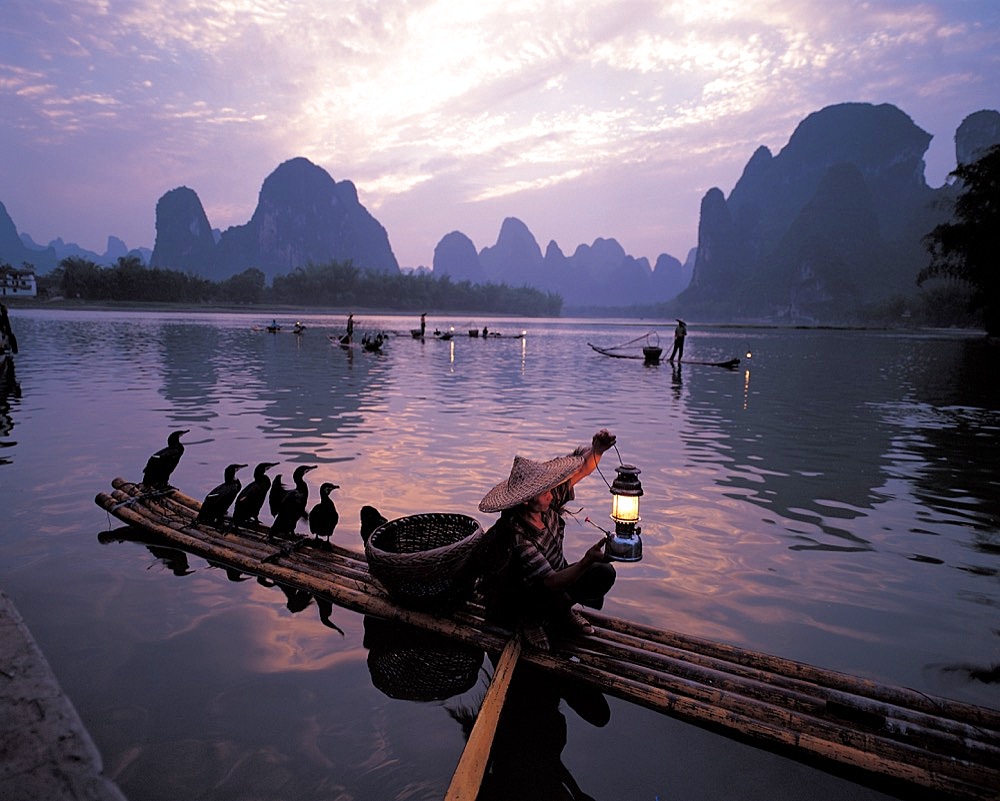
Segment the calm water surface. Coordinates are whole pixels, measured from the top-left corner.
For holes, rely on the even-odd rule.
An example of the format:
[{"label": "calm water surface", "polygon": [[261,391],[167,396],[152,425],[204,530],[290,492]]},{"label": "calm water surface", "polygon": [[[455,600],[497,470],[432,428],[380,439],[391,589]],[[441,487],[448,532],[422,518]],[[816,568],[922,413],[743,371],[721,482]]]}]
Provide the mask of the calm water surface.
[{"label": "calm water surface", "polygon": [[[413,318],[356,315],[356,329],[399,331],[380,355],[331,346],[326,334],[343,332],[344,316],[303,316],[305,336],[252,331],[266,320],[245,315],[13,310],[10,315],[20,346],[15,383],[0,388],[0,585],[14,600],[98,744],[108,773],[132,801],[192,799],[441,799],[488,681],[488,660],[474,686],[447,700],[419,702],[395,698],[369,657],[377,642],[362,616],[337,608],[327,610],[254,580],[234,581],[218,567],[113,536],[119,525],[92,502],[116,475],[138,480],[147,457],[175,427],[192,429],[173,483],[198,498],[219,482],[227,462],[279,461],[286,480],[297,464],[317,464],[309,485],[333,480],[342,520],[334,539],[359,550],[357,510],[371,503],[388,516],[455,510],[493,522],[476,510],[483,493],[506,476],[514,453],[541,459],[566,453],[605,425],[616,433],[621,457],[642,469],[644,560],[621,568],[606,612],[982,705],[1000,707],[1000,685],[975,678],[1000,664],[1000,485],[1000,384],[991,373],[996,353],[977,335],[949,332],[898,333],[723,328],[692,324],[686,352],[692,360],[744,359],[737,371],[691,364],[654,367],[595,354],[586,344],[614,345],[658,329],[666,346],[672,325],[652,322],[438,318],[429,325],[458,329],[452,342],[412,340]],[[611,720],[601,726],[565,705],[539,708],[538,718],[508,736],[533,738],[535,757],[490,798],[530,798],[519,779],[536,788],[535,797],[615,799],[876,799],[880,792],[610,698]],[[600,535],[582,519],[608,520],[608,488],[596,473],[578,487],[579,521],[567,525],[567,550],[573,559]],[[466,330],[484,326],[526,338],[471,339]],[[556,777],[578,795],[541,790]],[[614,477],[615,451],[602,464],[608,481]]]}]

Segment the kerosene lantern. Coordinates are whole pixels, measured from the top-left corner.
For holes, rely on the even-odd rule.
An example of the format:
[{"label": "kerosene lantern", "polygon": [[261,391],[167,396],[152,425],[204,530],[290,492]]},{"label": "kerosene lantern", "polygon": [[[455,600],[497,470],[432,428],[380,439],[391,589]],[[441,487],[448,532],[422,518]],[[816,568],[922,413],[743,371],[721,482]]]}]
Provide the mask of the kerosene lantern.
[{"label": "kerosene lantern", "polygon": [[642,545],[640,534],[639,498],[644,494],[638,476],[641,471],[632,464],[620,464],[616,469],[617,475],[610,487],[612,498],[611,518],[615,523],[615,534],[608,532],[605,552],[613,561],[634,562],[642,559]]}]

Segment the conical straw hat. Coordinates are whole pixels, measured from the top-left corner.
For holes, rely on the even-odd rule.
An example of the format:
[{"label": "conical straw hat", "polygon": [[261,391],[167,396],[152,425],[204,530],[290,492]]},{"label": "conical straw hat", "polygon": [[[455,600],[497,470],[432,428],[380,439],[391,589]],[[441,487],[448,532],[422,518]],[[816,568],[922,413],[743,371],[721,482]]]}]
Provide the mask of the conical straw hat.
[{"label": "conical straw hat", "polygon": [[565,456],[542,462],[515,455],[509,477],[490,490],[478,505],[481,512],[497,512],[514,507],[564,482],[584,465],[583,456]]}]

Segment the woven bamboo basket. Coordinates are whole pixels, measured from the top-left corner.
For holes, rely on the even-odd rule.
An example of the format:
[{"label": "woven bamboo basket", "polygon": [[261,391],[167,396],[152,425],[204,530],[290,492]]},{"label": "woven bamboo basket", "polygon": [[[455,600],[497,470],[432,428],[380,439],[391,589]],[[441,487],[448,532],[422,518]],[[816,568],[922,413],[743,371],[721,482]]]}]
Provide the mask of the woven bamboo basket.
[{"label": "woven bamboo basket", "polygon": [[454,604],[471,596],[478,573],[470,559],[486,534],[475,518],[460,514],[428,513],[397,518],[384,524],[374,531],[365,546],[370,572],[382,584],[393,599],[407,606],[438,608]]}]

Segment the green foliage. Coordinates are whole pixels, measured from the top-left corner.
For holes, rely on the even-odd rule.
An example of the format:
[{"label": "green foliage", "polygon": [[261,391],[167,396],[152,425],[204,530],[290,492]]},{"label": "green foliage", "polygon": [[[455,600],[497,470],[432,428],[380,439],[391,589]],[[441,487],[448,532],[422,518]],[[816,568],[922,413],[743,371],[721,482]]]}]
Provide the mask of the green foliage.
[{"label": "green foliage", "polygon": [[528,288],[511,288],[504,285],[474,285],[468,282],[453,283],[449,277],[435,278],[428,275],[403,275],[361,270],[349,264],[310,265],[275,278],[270,289],[266,288],[264,272],[252,267],[219,283],[173,270],[144,267],[139,259],[133,256],[119,259],[114,267],[102,267],[79,257],[67,257],[45,278],[49,291],[73,299],[202,304],[215,303],[250,305],[268,304],[342,308],[359,307],[393,310],[422,311],[429,309],[519,314],[529,316],[559,316],[563,299],[558,295]]},{"label": "green foliage", "polygon": [[278,304],[381,308],[414,311],[431,308],[439,310],[464,310],[486,312],[511,312],[531,316],[558,316],[563,301],[559,295],[528,288],[513,289],[504,285],[475,285],[467,281],[455,283],[447,276],[436,278],[426,274],[410,275],[360,270],[349,264],[332,263],[327,265],[310,265],[274,279],[270,296],[271,301]]},{"label": "green foliage", "polygon": [[213,283],[204,279],[174,271],[156,268],[151,269],[145,268],[136,256],[120,257],[114,267],[102,267],[80,257],[70,257],[62,260],[50,278],[66,298],[92,300],[197,303],[212,299],[215,289]]},{"label": "green foliage", "polygon": [[1000,270],[997,263],[1000,250],[1000,145],[994,145],[976,162],[961,166],[951,173],[960,183],[952,221],[937,226],[923,239],[931,257],[931,263],[920,272],[917,279],[919,286],[934,278],[957,279],[971,287],[970,308],[981,312],[987,332],[992,335],[1000,334]]},{"label": "green foliage", "polygon": [[264,299],[266,279],[265,274],[257,268],[249,268],[241,273],[234,275],[217,285],[216,294],[219,298],[233,303],[254,305],[260,303]]}]

